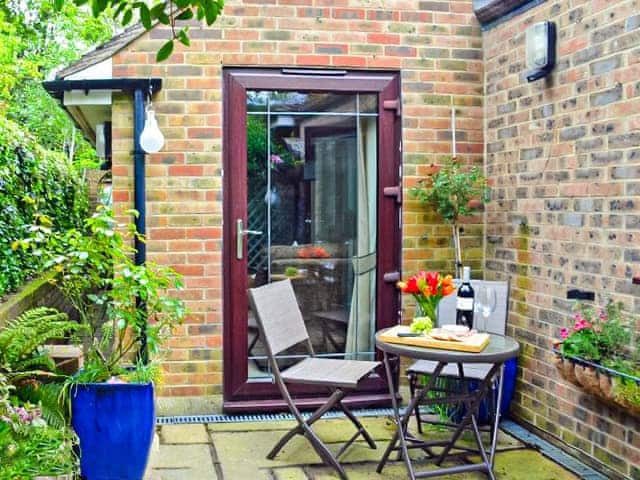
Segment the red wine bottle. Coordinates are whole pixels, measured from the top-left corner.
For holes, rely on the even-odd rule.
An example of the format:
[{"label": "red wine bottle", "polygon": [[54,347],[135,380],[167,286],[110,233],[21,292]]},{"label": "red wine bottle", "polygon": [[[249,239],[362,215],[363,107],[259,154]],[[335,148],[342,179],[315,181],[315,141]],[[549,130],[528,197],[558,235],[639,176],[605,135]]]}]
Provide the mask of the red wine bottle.
[{"label": "red wine bottle", "polygon": [[470,283],[470,267],[466,266],[463,269],[463,281],[461,285],[458,289],[456,307],[456,324],[465,326],[472,330],[473,326],[474,306],[474,291]]}]

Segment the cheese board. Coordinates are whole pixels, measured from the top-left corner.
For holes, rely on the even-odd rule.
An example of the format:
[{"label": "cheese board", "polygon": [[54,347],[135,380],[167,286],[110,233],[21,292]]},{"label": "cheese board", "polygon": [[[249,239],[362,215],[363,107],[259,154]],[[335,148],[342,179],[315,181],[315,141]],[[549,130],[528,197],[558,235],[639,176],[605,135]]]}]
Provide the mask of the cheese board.
[{"label": "cheese board", "polygon": [[480,333],[476,332],[466,336],[462,336],[455,339],[441,339],[435,338],[427,334],[416,336],[407,336],[410,332],[410,326],[399,325],[389,329],[379,336],[379,340],[389,343],[408,345],[429,348],[458,351],[474,353],[479,353],[487,346],[490,340],[490,335],[487,333]]}]

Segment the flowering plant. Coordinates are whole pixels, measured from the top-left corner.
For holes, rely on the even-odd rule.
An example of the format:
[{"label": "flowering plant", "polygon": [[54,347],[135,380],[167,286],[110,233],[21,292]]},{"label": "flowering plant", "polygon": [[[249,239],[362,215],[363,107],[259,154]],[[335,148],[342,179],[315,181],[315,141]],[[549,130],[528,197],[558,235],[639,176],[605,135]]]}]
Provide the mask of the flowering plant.
[{"label": "flowering plant", "polygon": [[416,301],[416,317],[426,316],[435,322],[437,306],[441,299],[453,293],[456,289],[451,275],[442,276],[439,272],[429,272],[421,271],[404,281],[397,282],[397,285],[401,292],[412,294]]},{"label": "flowering plant", "polygon": [[605,364],[617,363],[630,343],[631,333],[628,322],[623,319],[621,313],[621,304],[610,302],[603,308],[596,309],[582,304],[577,304],[573,318],[574,324],[572,328],[564,328],[560,330],[561,343],[559,348],[562,354]]}]

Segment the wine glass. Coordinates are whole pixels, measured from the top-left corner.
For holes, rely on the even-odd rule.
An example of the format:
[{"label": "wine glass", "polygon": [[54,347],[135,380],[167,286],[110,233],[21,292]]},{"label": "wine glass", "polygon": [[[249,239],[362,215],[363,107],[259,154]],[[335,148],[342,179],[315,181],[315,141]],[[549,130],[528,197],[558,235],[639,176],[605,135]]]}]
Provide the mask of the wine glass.
[{"label": "wine glass", "polygon": [[475,300],[475,309],[480,315],[482,322],[478,322],[477,331],[486,331],[488,324],[488,319],[495,310],[497,303],[497,296],[495,288],[491,286],[482,285],[478,290]]}]

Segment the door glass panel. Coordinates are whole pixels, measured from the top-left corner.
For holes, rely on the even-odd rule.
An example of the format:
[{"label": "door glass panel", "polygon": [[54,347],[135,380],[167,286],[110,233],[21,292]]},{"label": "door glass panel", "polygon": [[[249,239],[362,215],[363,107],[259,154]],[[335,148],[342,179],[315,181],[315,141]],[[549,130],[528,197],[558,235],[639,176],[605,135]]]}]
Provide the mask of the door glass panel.
[{"label": "door glass panel", "polygon": [[[248,229],[262,234],[248,235],[247,272],[250,286],[256,287],[266,283],[290,278],[316,354],[320,356],[373,359],[375,324],[377,143],[377,95],[262,91],[248,91],[247,96],[247,183]],[[270,377],[264,349],[252,311],[248,313],[248,347],[249,379],[258,380]],[[305,351],[295,347],[281,355],[281,368],[296,361],[295,357]]]}]

